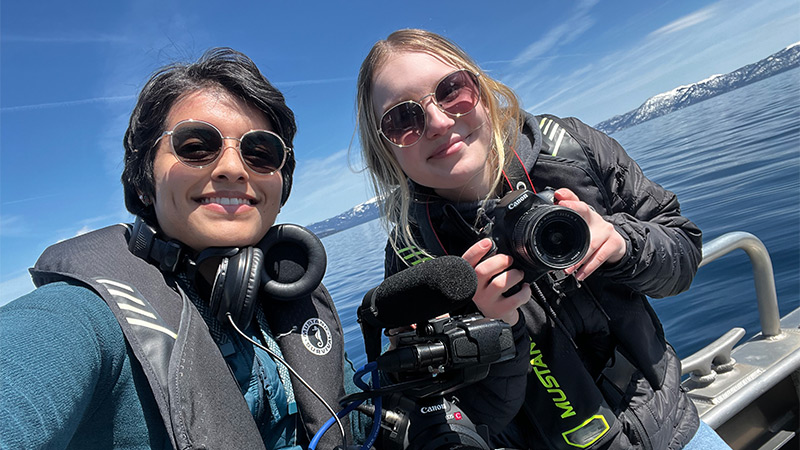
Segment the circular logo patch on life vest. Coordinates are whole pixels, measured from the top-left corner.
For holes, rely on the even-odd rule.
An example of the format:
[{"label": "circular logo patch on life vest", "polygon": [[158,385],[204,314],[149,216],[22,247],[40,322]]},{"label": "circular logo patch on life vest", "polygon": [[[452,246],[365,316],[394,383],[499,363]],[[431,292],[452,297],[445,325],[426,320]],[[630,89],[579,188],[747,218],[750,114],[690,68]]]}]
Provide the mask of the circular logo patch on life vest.
[{"label": "circular logo patch on life vest", "polygon": [[302,341],[305,347],[312,353],[321,356],[326,354],[332,349],[332,337],[330,329],[325,322],[318,318],[310,318],[303,325],[301,332]]}]

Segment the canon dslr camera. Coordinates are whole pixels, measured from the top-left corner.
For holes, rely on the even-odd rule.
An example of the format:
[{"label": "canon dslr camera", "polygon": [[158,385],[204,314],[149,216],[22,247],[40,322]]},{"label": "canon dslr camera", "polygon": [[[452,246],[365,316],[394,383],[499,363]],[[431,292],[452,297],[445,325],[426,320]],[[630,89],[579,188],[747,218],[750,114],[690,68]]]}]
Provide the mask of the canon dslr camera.
[{"label": "canon dslr camera", "polygon": [[549,272],[570,267],[578,263],[587,253],[590,241],[590,233],[587,224],[577,212],[554,204],[554,190],[548,189],[537,194],[527,190],[522,189],[510,192],[503,197],[495,208],[495,219],[488,236],[494,241],[498,252],[514,257],[514,267],[523,270],[525,277],[524,281],[530,283]]}]

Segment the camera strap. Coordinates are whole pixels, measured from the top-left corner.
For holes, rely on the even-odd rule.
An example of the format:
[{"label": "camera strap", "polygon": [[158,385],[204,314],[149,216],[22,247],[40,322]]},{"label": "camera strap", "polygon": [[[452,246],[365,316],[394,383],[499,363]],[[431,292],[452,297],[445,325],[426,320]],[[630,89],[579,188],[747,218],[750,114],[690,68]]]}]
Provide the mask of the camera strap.
[{"label": "camera strap", "polygon": [[503,193],[515,190],[524,189],[531,191],[535,193],[537,192],[533,186],[533,184],[529,174],[516,150],[512,146],[511,151],[512,155],[507,160],[503,171],[503,175],[505,182],[505,188]]}]

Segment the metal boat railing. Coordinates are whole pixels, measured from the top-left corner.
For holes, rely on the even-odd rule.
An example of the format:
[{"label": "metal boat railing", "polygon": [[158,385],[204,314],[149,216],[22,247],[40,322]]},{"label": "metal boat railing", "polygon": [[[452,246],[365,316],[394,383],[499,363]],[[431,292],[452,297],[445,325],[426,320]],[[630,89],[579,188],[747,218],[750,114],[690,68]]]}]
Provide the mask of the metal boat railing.
[{"label": "metal boat railing", "polygon": [[776,336],[780,334],[780,318],[772,264],[768,251],[760,239],[748,232],[729,232],[703,245],[703,258],[700,264],[701,267],[736,249],[743,249],[749,257],[752,264],[762,335],[766,337]]},{"label": "metal boat railing", "polygon": [[[779,312],[772,263],[768,252],[762,241],[752,234],[745,232],[729,232],[703,245],[703,258],[699,268],[737,249],[743,249],[749,257],[752,265],[762,336],[767,338],[779,336],[781,332]],[[745,330],[737,327],[732,329],[715,341],[692,355],[682,360],[682,375],[691,374],[692,379],[701,385],[712,383],[717,372],[724,372],[730,369],[732,349],[745,334]]]},{"label": "metal boat railing", "polygon": [[745,333],[743,328],[734,328],[712,343],[682,361],[682,375],[690,374],[681,384],[697,408],[702,420],[713,428],[734,449],[773,450],[779,448],[798,448],[800,397],[800,307],[781,318],[779,312],[772,263],[764,245],[757,237],[745,232],[731,232],[704,245],[701,267],[736,249],[743,249],[751,259],[761,328],[761,332],[738,346]]}]

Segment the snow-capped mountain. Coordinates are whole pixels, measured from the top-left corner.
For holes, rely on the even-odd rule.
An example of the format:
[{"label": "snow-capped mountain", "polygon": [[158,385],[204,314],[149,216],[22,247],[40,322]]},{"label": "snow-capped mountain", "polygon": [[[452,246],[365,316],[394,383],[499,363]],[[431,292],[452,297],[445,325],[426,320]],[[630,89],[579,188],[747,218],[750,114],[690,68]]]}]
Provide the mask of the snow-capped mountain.
[{"label": "snow-capped mountain", "polygon": [[688,85],[678,87],[670,91],[653,96],[638,108],[621,115],[615,116],[596,125],[595,128],[609,134],[666,114],[777,74],[800,66],[800,41],[768,57],[724,75],[715,75],[701,81]]},{"label": "snow-capped mountain", "polygon": [[377,197],[375,197],[344,212],[334,217],[307,226],[307,228],[321,238],[347,229],[375,219],[379,217],[379,207],[377,201]]}]

